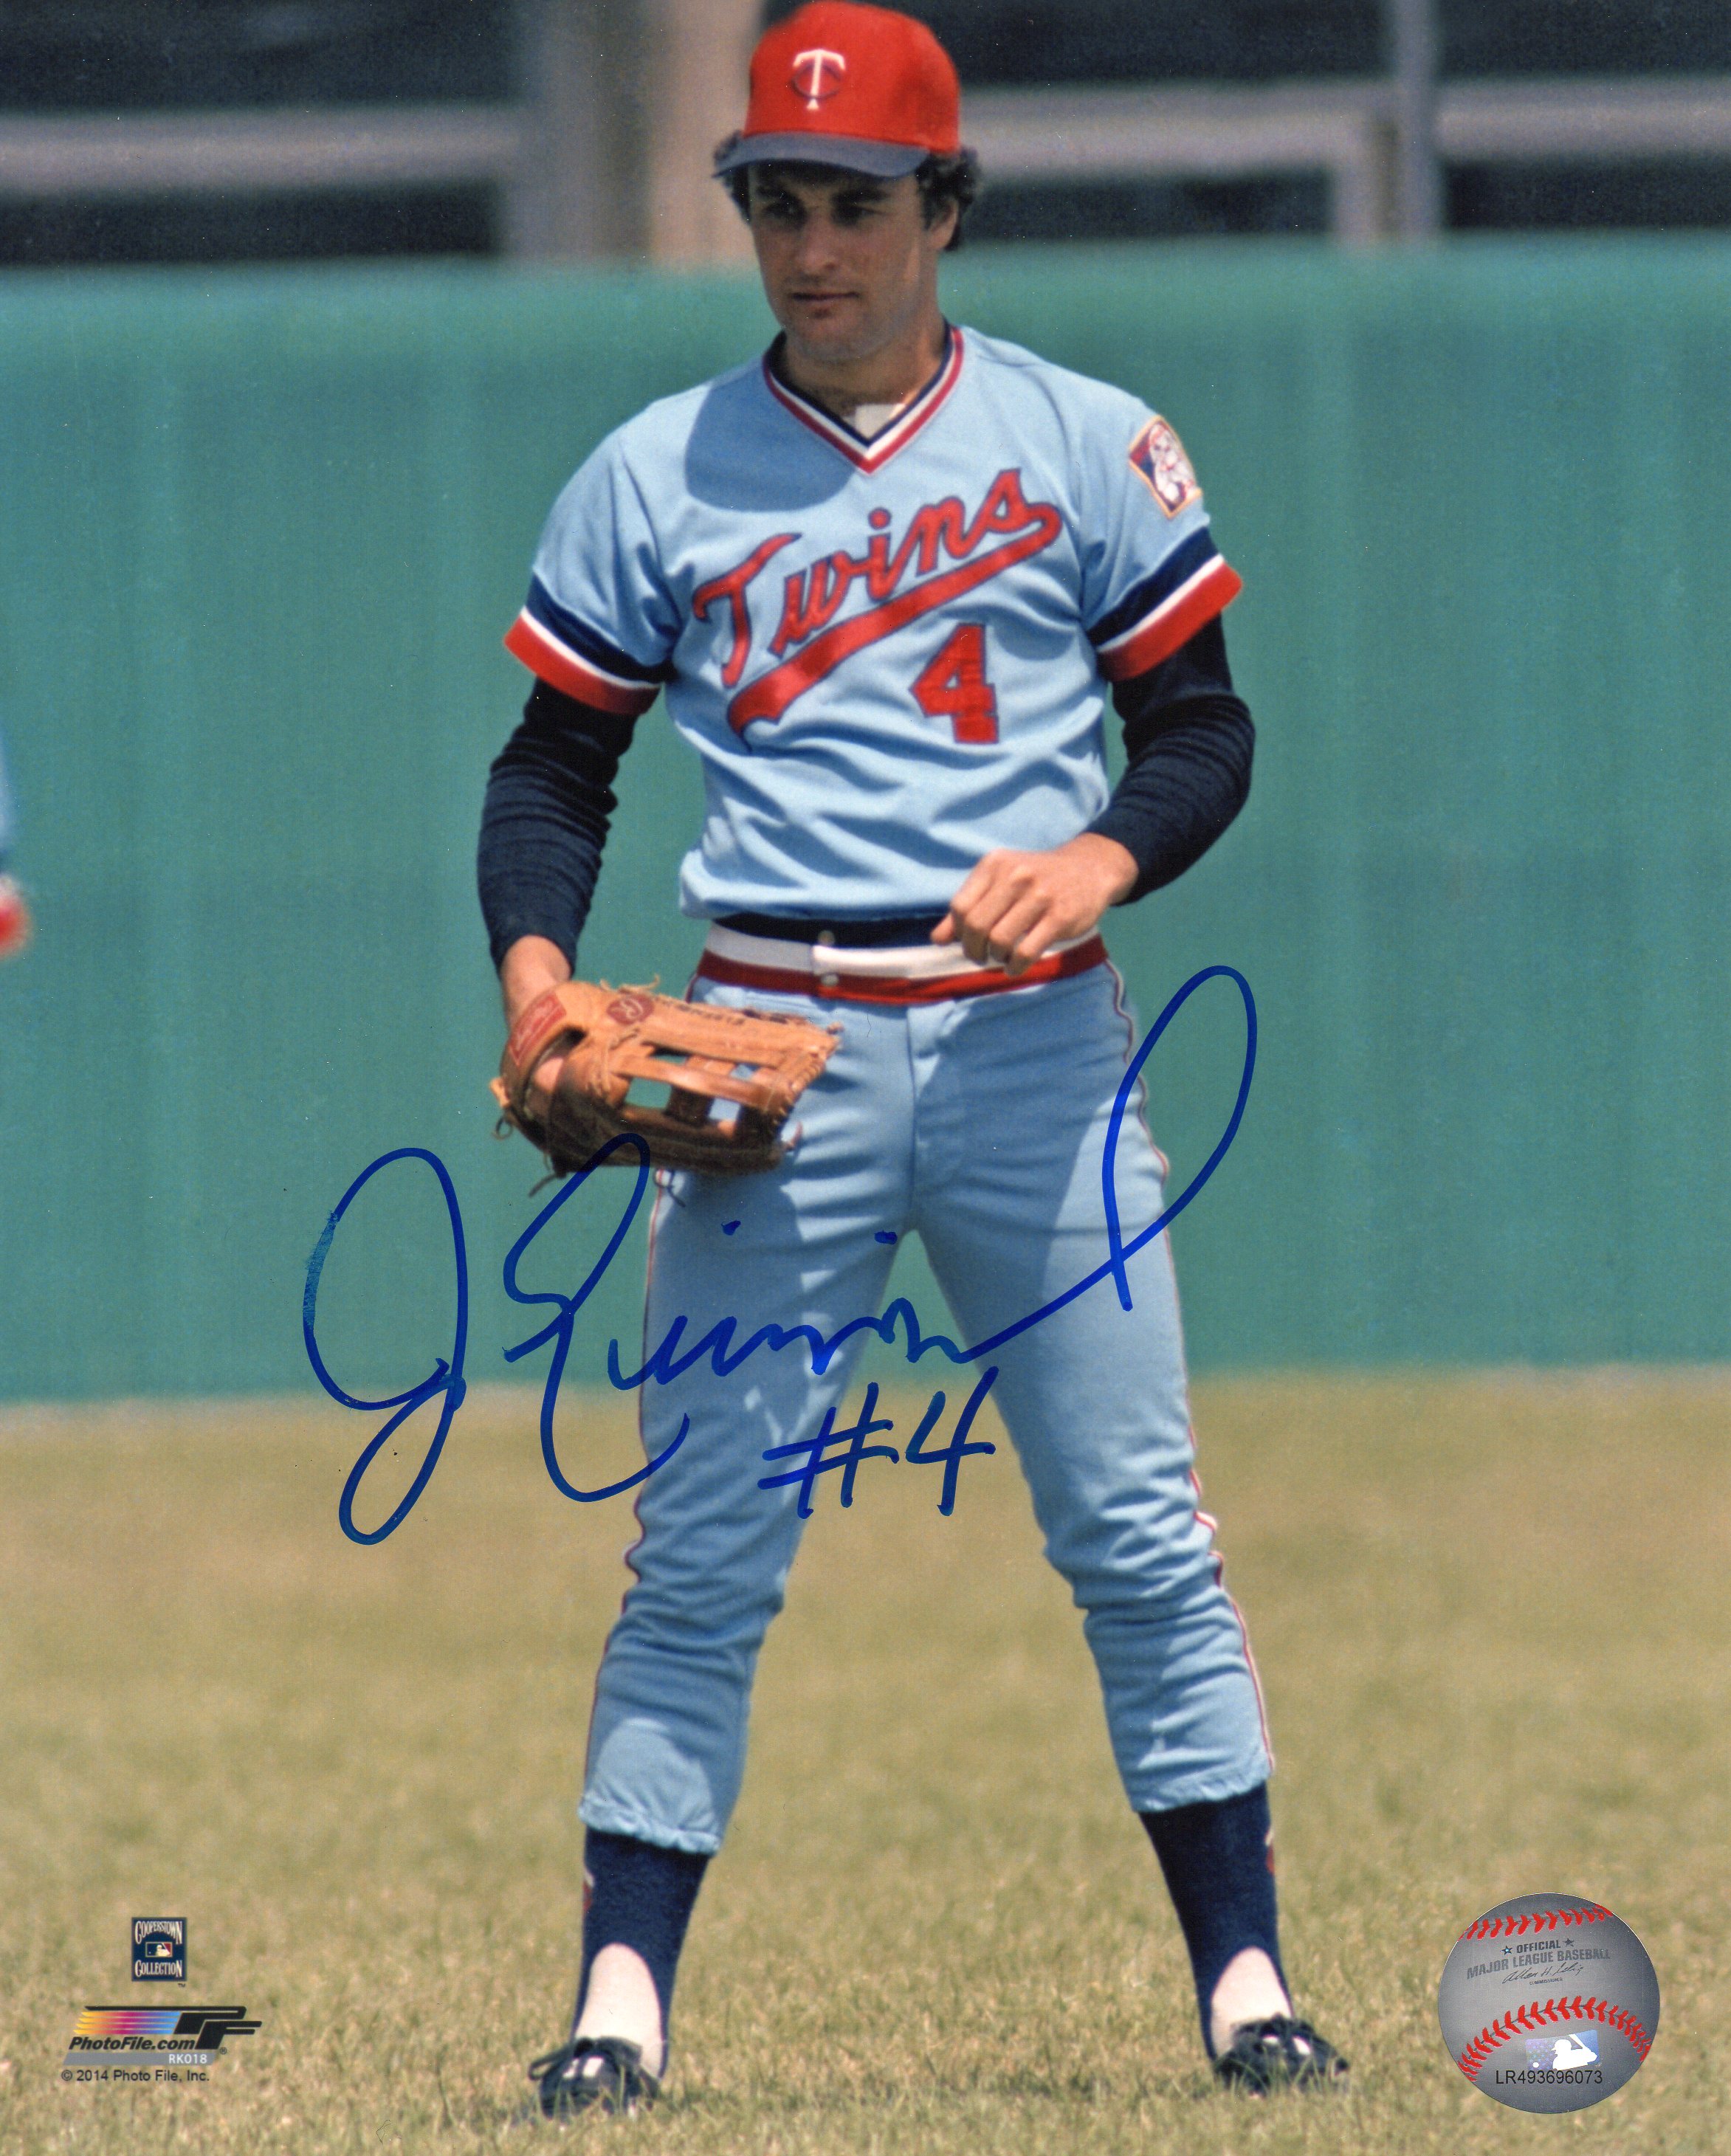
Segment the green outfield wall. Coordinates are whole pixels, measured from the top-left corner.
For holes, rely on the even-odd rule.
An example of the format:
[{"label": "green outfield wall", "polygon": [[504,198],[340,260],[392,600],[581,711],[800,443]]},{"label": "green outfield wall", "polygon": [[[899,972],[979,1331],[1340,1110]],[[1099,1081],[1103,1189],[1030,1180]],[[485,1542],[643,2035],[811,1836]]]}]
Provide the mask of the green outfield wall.
[{"label": "green outfield wall", "polygon": [[[1237,967],[1257,997],[1261,1052],[1240,1142],[1175,1235],[1193,1358],[1201,1367],[1721,1358],[1731,1352],[1731,246],[1687,243],[1477,246],[1354,259],[1308,248],[978,253],[946,271],[953,314],[1142,393],[1182,430],[1246,592],[1230,618],[1234,665],[1261,727],[1254,794],[1240,823],[1181,885],[1113,919],[1110,939],[1146,1019],[1199,966]],[[499,646],[554,491],[602,432],[645,402],[750,354],[768,321],[749,283],[631,275],[541,276],[483,270],[13,277],[0,285],[0,701],[39,936],[0,978],[0,1390],[13,1398],[280,1390],[307,1383],[300,1308],[308,1253],[350,1178],[393,1147],[436,1151],[460,1194],[473,1278],[469,1375],[506,1378],[501,1348],[540,1321],[505,1301],[499,1265],[535,1208],[532,1155],[491,1136],[496,1004],[473,895],[472,843],[486,765],[520,707],[525,678]],[[432,1174],[414,1163],[382,1173],[347,1222],[326,1269],[321,1337],[352,1387],[408,1385],[449,1349],[449,1231]],[[696,777],[657,711],[639,726],[583,962],[607,978],[684,981],[699,933],[674,912],[675,865],[696,826]],[[1150,1066],[1155,1128],[1183,1176],[1205,1157],[1230,1107],[1240,1040],[1236,1000],[1218,987],[1192,1005]],[[586,1190],[526,1274],[568,1292],[589,1266],[624,1190]],[[584,1312],[573,1369],[593,1376],[609,1333],[636,1342],[635,1260],[627,1254]],[[912,1250],[905,1283],[940,1317]]]}]

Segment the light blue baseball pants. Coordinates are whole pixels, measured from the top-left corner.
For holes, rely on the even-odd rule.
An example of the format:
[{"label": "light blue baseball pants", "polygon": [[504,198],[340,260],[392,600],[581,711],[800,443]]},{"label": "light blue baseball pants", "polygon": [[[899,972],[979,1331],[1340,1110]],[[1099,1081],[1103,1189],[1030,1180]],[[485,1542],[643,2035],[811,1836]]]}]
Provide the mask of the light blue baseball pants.
[{"label": "light blue baseball pants", "polygon": [[[1117,975],[1107,966],[1034,987],[907,1007],[825,1001],[698,982],[698,998],[842,1022],[842,1039],[824,1073],[801,1099],[793,1155],[773,1173],[744,1178],[666,1176],[654,1213],[645,1337],[648,1355],[682,1315],[686,1348],[731,1315],[736,1348],[763,1324],[815,1326],[826,1336],[882,1305],[896,1238],[918,1232],[954,1321],[923,1311],[924,1326],[971,1346],[1050,1301],[1106,1258],[1100,1169],[1111,1107],[1136,1041]],[[1111,1742],[1130,1804],[1142,1811],[1219,1799],[1255,1788],[1271,1771],[1257,1685],[1240,1617],[1221,1584],[1208,1518],[1199,1513],[1179,1320],[1169,1245],[1163,1234],[1129,1261],[1130,1312],[1108,1278],[992,1353],[994,1399],[1020,1455],[1050,1559],[1071,1586],[1102,1686]],[[859,1408],[845,1399],[859,1335],[817,1375],[806,1345],[759,1349],[725,1377],[707,1359],[640,1393],[645,1451],[660,1452],[690,1416],[686,1440],[638,1490],[641,1537],[627,1558],[634,1576],[598,1672],[581,1815],[590,1826],[696,1853],[718,1848],[742,1784],[751,1687],[762,1638],[779,1608],[802,1527],[799,1486],[759,1486],[789,1461],[763,1455],[815,1434],[827,1410],[845,1433]],[[1165,1171],[1139,1113],[1128,1115],[1117,1147],[1117,1184],[1125,1240],[1158,1216]],[[910,1387],[949,1395],[939,1445],[980,1373],[933,1352],[907,1372]],[[905,1471],[866,1461],[856,1502],[868,1502],[872,1475]],[[814,1503],[835,1502],[835,1475],[817,1481]],[[962,1467],[956,1502],[965,1506],[973,1465]],[[907,1446],[901,1421],[884,1443]]]}]

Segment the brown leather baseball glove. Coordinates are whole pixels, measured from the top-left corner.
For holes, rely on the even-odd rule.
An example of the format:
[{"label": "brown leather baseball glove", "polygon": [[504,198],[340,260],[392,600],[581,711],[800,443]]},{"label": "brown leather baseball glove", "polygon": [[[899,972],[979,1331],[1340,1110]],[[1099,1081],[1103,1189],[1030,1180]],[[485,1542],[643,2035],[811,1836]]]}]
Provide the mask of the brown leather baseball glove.
[{"label": "brown leather baseball glove", "polygon": [[[648,990],[571,981],[546,993],[525,1009],[511,1030],[492,1091],[502,1110],[501,1122],[521,1132],[547,1156],[556,1174],[566,1175],[583,1166],[611,1137],[630,1131],[645,1140],[654,1165],[719,1173],[754,1173],[773,1167],[783,1155],[778,1133],[800,1094],[823,1070],[839,1039],[839,1029],[820,1028],[799,1019],[691,1003]],[[539,1065],[563,1051],[544,1122],[530,1096],[530,1082]],[[643,1085],[669,1089],[665,1106],[651,1105],[640,1097]],[[736,1102],[739,1112],[725,1120],[712,1112],[719,1101]],[[624,1147],[609,1161],[634,1167],[638,1156]]]}]

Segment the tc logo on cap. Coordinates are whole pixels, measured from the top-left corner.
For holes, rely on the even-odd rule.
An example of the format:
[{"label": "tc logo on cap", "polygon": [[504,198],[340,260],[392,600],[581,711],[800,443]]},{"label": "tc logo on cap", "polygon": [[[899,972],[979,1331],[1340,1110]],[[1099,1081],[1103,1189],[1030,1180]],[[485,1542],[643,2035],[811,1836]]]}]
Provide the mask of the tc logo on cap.
[{"label": "tc logo on cap", "polygon": [[807,100],[807,110],[815,110],[820,103],[836,95],[846,70],[846,59],[840,53],[818,47],[795,54],[790,80],[792,87]]},{"label": "tc logo on cap", "polygon": [[715,170],[723,176],[754,162],[788,160],[830,164],[886,180],[912,175],[927,157],[959,155],[959,85],[954,66],[939,41],[923,23],[894,9],[843,0],[811,0],[764,33],[752,57],[745,126],[718,149]]}]

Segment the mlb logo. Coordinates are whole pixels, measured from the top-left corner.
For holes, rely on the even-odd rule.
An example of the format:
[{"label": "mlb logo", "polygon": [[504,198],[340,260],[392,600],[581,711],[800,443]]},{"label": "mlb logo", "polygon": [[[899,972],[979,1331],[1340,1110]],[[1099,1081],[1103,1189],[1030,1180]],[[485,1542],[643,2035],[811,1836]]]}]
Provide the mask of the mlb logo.
[{"label": "mlb logo", "polygon": [[132,1938],[132,1980],[183,1982],[187,1981],[186,1921],[182,1917],[134,1919]]},{"label": "mlb logo", "polygon": [[1596,2030],[1590,2029],[1558,2037],[1526,2040],[1529,2070],[1549,2071],[1597,2065],[1598,2058]]}]

